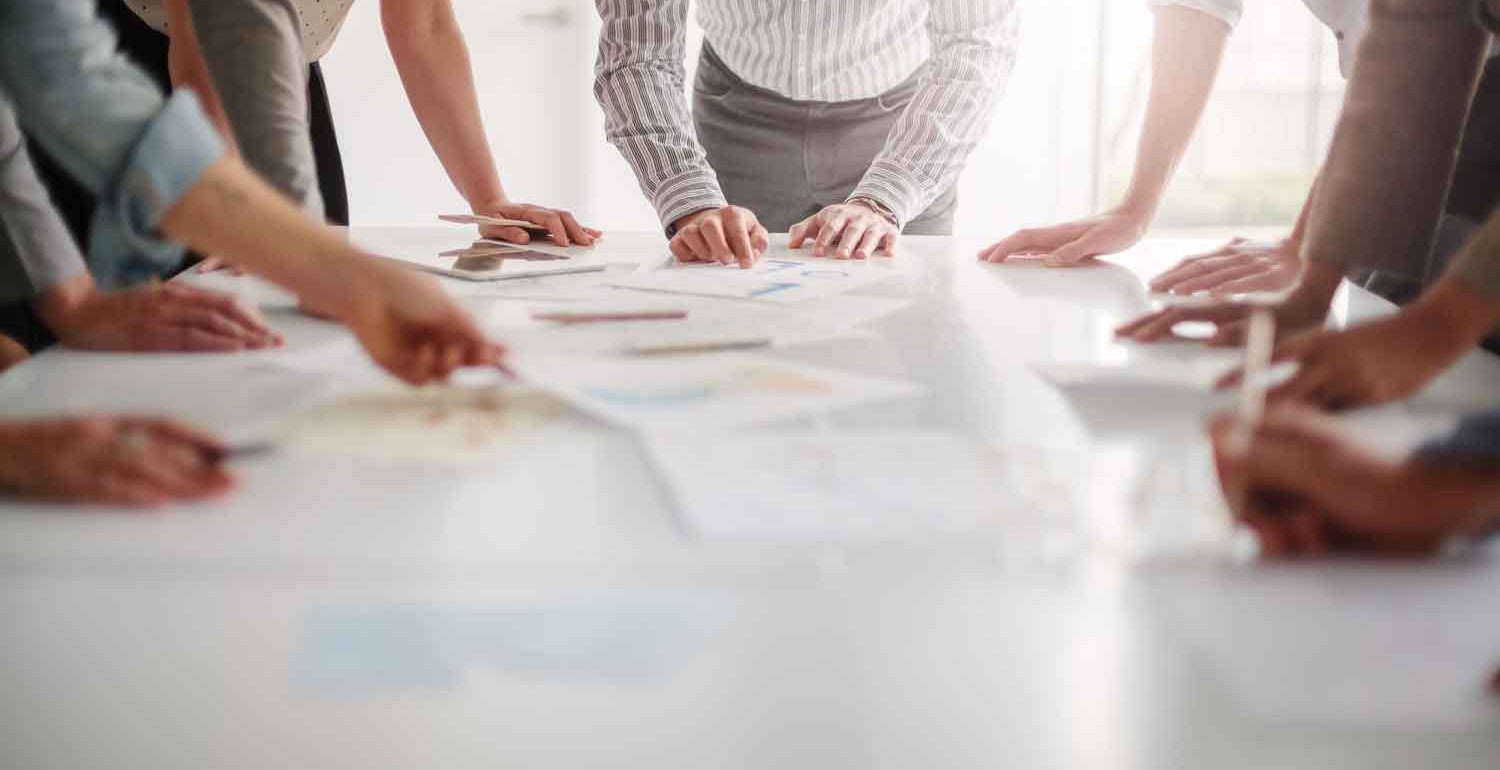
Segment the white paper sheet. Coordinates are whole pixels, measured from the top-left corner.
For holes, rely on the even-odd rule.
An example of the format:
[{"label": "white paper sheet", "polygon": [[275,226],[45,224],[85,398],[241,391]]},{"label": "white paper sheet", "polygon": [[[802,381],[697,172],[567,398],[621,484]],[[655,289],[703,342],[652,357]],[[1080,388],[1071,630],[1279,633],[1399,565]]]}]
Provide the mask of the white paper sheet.
[{"label": "white paper sheet", "polygon": [[1073,484],[1062,463],[1048,462],[1035,452],[999,450],[946,432],[901,430],[847,432],[757,432],[709,437],[689,437],[651,440],[650,451],[685,520],[698,533],[706,537],[796,539],[916,539],[981,533],[1039,538],[1058,536],[1070,539],[1076,517]]},{"label": "white paper sheet", "polygon": [[615,321],[573,324],[529,323],[519,328],[496,329],[496,336],[518,355],[614,356],[627,355],[654,348],[701,345],[763,339],[775,346],[789,346],[867,335],[851,327],[870,310],[856,303],[846,307],[850,314],[847,318],[836,313],[803,313],[776,306],[681,296],[652,298],[645,294],[626,292],[633,301],[584,302],[551,308],[531,306],[531,313],[555,309],[573,312],[615,312],[675,310],[688,314],[682,319]]},{"label": "white paper sheet", "polygon": [[501,390],[438,386],[420,389],[389,388],[350,395],[288,418],[273,434],[273,440],[288,448],[315,454],[333,454],[392,461],[469,462],[493,456],[500,446],[515,442],[563,412],[564,406],[551,396],[532,390],[516,389]]},{"label": "white paper sheet", "polygon": [[1060,388],[1083,387],[1110,387],[1129,386],[1184,389],[1199,392],[1211,391],[1216,381],[1235,366],[1235,362],[1217,358],[1193,359],[1189,360],[1164,358],[1125,364],[1109,364],[1042,362],[1035,362],[1030,365],[1042,377]]},{"label": "white paper sheet", "polygon": [[698,263],[688,264],[670,263],[659,268],[610,281],[616,286],[638,290],[729,298],[774,303],[792,303],[832,296],[884,280],[905,275],[909,266],[897,258],[875,258],[864,260],[840,260],[812,257],[783,248],[772,248],[753,268]]},{"label": "white paper sheet", "polygon": [[696,432],[784,420],[916,394],[921,387],[908,383],[862,376],[747,354],[713,354],[697,356],[641,359],[574,359],[554,357],[517,356],[511,365],[530,383],[549,389],[581,409],[615,423],[640,430]]}]

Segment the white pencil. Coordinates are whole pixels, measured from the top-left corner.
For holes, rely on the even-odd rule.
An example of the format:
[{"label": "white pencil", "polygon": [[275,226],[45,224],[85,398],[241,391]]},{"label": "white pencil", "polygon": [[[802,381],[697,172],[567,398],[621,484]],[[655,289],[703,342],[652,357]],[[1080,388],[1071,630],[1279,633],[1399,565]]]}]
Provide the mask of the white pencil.
[{"label": "white pencil", "polygon": [[1260,421],[1264,415],[1266,399],[1265,373],[1269,369],[1274,350],[1275,334],[1275,320],[1271,310],[1265,307],[1255,307],[1250,315],[1239,401],[1239,421],[1247,428]]},{"label": "white pencil", "polygon": [[[1245,359],[1239,395],[1238,423],[1231,434],[1231,441],[1238,445],[1236,449],[1241,455],[1248,451],[1252,429],[1264,417],[1266,398],[1265,374],[1274,352],[1275,320],[1270,308],[1255,306],[1251,312],[1245,350]],[[1247,510],[1251,491],[1241,485],[1230,494],[1231,518]]]}]

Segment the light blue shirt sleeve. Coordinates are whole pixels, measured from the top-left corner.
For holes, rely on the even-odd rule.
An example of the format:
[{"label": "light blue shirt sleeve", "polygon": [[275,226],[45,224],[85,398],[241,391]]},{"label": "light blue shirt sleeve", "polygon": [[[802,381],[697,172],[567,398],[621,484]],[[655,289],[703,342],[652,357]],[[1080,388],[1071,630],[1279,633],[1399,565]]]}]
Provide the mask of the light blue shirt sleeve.
[{"label": "light blue shirt sleeve", "polygon": [[224,146],[191,91],[181,90],[166,100],[144,73],[117,53],[113,29],[96,17],[93,0],[5,0],[0,3],[0,97],[12,105],[21,125],[78,181],[98,198],[90,235],[89,260],[97,279],[107,285],[133,282],[173,267],[182,250],[156,233],[160,220],[224,151]]},{"label": "light blue shirt sleeve", "polygon": [[1223,21],[1232,28],[1238,24],[1243,12],[1243,0],[1148,0],[1148,4],[1153,8],[1169,6],[1177,6],[1193,9],[1207,14]]},{"label": "light blue shirt sleeve", "polygon": [[1500,409],[1471,414],[1464,417],[1451,434],[1428,443],[1419,450],[1418,456],[1430,462],[1486,465],[1500,467]]}]

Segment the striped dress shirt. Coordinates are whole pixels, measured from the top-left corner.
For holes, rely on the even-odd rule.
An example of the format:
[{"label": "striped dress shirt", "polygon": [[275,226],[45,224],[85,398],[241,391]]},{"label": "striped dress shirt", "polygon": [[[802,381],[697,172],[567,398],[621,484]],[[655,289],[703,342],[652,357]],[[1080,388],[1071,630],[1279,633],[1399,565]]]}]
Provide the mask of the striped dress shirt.
[{"label": "striped dress shirt", "polygon": [[[699,19],[708,43],[732,71],[747,83],[801,102],[837,102],[877,97],[923,69],[918,90],[851,197],[868,197],[888,207],[903,226],[956,182],[967,156],[983,135],[1000,90],[1015,60],[1019,0],[699,0]],[[605,112],[607,137],[628,160],[665,226],[694,211],[724,206],[726,201],[694,133],[685,90],[686,26],[689,0],[595,0],[602,22],[594,92]]]}]

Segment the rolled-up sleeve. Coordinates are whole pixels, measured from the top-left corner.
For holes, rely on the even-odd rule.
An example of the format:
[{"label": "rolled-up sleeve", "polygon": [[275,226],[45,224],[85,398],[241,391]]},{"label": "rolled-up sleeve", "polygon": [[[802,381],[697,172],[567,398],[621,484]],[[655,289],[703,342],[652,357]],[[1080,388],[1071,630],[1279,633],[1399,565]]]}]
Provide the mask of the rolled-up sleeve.
[{"label": "rolled-up sleeve", "polygon": [[156,229],[163,217],[225,149],[191,91],[181,90],[166,100],[144,74],[117,53],[112,29],[96,17],[90,0],[8,0],[0,5],[0,91],[13,102],[20,124],[85,187],[99,198],[89,244],[89,259],[97,276],[105,283],[129,281],[170,268],[180,256],[181,248],[161,238]]},{"label": "rolled-up sleeve", "polygon": [[1243,0],[1148,0],[1148,5],[1153,8],[1171,6],[1187,8],[1199,11],[1214,17],[1226,23],[1232,28],[1237,26],[1243,12]]},{"label": "rolled-up sleeve", "polygon": [[724,194],[694,131],[691,114],[685,97],[685,47],[688,0],[595,0],[601,21],[594,93],[605,114],[606,138],[619,150],[635,172],[642,189],[658,213],[664,228],[669,229],[676,220],[695,211],[725,206]]},{"label": "rolled-up sleeve", "polygon": [[53,286],[86,270],[83,258],[32,165],[21,131],[9,104],[0,97],[0,303],[30,300]]},{"label": "rolled-up sleeve", "polygon": [[1018,45],[1019,12],[1015,0],[943,0],[932,3],[928,19],[928,31],[933,53],[916,92],[888,136],[885,145],[850,197],[874,199],[889,208],[903,227],[957,181],[971,152],[986,132],[994,105],[1014,64]]}]

